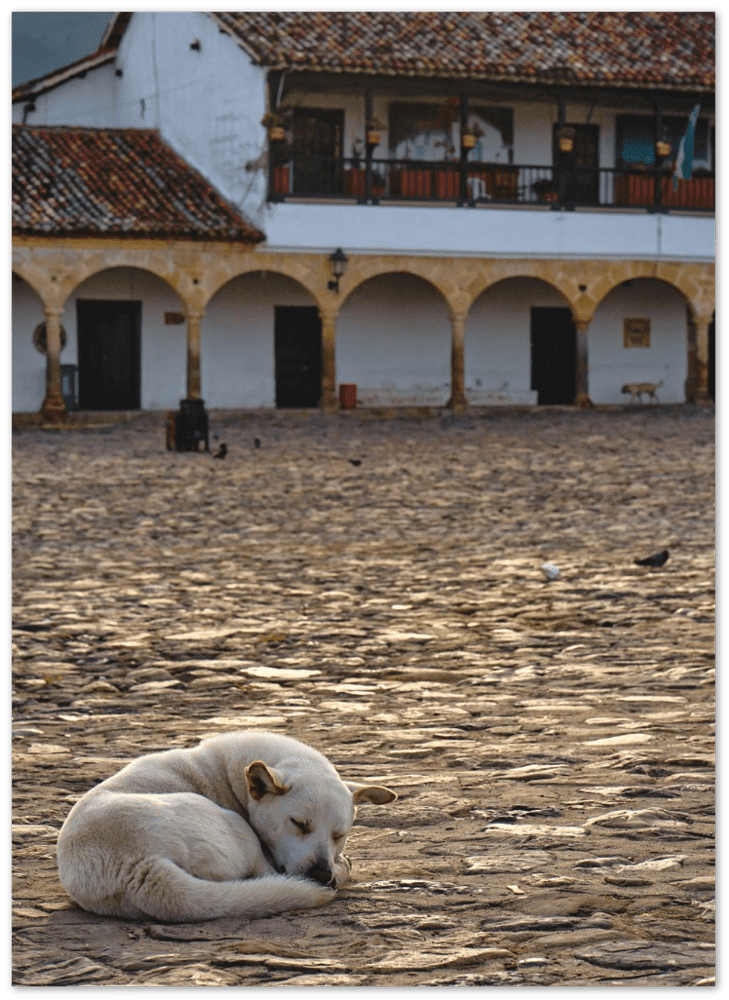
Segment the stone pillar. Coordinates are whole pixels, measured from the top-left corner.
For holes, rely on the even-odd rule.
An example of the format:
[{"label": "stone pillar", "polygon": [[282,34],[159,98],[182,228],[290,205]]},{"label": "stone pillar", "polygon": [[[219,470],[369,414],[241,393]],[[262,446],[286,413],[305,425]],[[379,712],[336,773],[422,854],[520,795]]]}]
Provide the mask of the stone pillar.
[{"label": "stone pillar", "polygon": [[465,392],[464,338],[467,313],[454,313],[450,315],[451,325],[451,394],[446,406],[456,412],[463,411],[468,408],[468,402]]},{"label": "stone pillar", "polygon": [[66,406],[62,394],[60,355],[61,347],[61,321],[62,310],[49,308],[45,308],[46,342],[47,357],[46,364],[46,393],[41,408],[41,412],[44,418],[49,421],[61,421],[66,414]]},{"label": "stone pillar", "polygon": [[201,395],[200,335],[200,330],[203,312],[187,312],[187,399],[199,399]]},{"label": "stone pillar", "polygon": [[591,319],[575,319],[576,337],[575,393],[575,402],[578,403],[588,396],[589,372],[588,356],[587,333]]},{"label": "stone pillar", "polygon": [[695,323],[695,353],[693,365],[694,370],[689,380],[693,387],[693,398],[689,401],[699,403],[709,401],[709,327],[711,323],[711,317],[697,316]]},{"label": "stone pillar", "polygon": [[338,405],[336,389],[336,362],[335,358],[336,346],[336,322],[338,313],[334,310],[319,309],[322,325],[321,381],[321,394],[319,404],[320,408],[330,411],[336,410]]}]

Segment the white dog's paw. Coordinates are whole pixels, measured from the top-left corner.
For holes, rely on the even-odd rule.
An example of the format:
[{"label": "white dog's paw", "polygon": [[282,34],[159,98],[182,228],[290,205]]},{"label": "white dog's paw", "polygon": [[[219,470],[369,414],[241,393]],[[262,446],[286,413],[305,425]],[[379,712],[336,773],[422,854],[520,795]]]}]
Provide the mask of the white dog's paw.
[{"label": "white dog's paw", "polygon": [[334,880],[336,888],[339,888],[349,877],[352,867],[351,861],[346,856],[342,855],[335,864]]}]

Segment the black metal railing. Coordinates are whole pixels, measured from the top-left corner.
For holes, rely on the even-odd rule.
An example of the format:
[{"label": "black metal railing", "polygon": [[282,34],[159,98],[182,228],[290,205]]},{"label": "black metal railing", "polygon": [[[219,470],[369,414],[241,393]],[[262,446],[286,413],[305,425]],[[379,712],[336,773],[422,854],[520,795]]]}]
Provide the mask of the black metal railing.
[{"label": "black metal railing", "polygon": [[684,210],[713,212],[715,207],[714,175],[698,176],[675,182],[672,175],[660,171],[488,163],[417,161],[299,156],[287,158],[280,155],[272,158],[269,179],[269,200],[280,201],[291,198],[341,199],[375,203],[391,201],[452,202],[463,205],[490,204],[546,205],[562,208],[592,207],[637,208],[651,211]]}]

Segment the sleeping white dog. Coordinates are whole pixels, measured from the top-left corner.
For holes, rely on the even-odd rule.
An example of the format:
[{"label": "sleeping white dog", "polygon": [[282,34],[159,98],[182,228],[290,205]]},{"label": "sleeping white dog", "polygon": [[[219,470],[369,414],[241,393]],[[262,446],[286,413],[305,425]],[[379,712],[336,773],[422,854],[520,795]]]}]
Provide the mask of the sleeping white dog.
[{"label": "sleeping white dog", "polygon": [[209,738],[193,749],[176,749],[142,756],[85,794],[71,810],[58,836],[57,854],[60,879],[70,896],[84,908],[102,915],[173,922],[196,921],[234,915],[257,916],[326,903],[346,879],[352,866],[342,853],[355,813],[355,806],[362,802],[389,803],[398,797],[391,789],[342,781],[332,764],[319,751],[289,737],[265,732],[239,732]]}]

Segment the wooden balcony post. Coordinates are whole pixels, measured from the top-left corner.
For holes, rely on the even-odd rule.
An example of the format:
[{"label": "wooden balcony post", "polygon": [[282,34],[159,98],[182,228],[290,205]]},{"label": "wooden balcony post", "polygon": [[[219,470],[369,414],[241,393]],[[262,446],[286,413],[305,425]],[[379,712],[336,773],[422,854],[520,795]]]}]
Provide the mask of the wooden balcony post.
[{"label": "wooden balcony post", "polygon": [[575,319],[576,339],[575,389],[575,402],[579,403],[581,399],[588,396],[589,374],[587,332],[592,319]]},{"label": "wooden balcony post", "polygon": [[327,411],[331,412],[337,409],[336,381],[336,322],[338,314],[338,310],[326,310],[320,307],[319,312],[322,324],[321,384],[321,392],[319,407]]},{"label": "wooden balcony post", "polygon": [[61,320],[62,310],[46,307],[44,311],[46,330],[46,392],[41,408],[41,413],[46,420],[56,422],[62,420],[66,413],[66,406],[62,394],[60,355],[61,349]]},{"label": "wooden balcony post", "polygon": [[187,312],[187,361],[186,365],[187,379],[187,399],[199,399],[201,395],[200,333],[203,311],[198,312]]},{"label": "wooden balcony post", "polygon": [[450,315],[451,325],[451,394],[446,407],[456,412],[462,412],[468,408],[468,402],[465,392],[464,350],[465,326],[467,319],[467,313],[454,313]]}]

